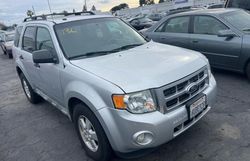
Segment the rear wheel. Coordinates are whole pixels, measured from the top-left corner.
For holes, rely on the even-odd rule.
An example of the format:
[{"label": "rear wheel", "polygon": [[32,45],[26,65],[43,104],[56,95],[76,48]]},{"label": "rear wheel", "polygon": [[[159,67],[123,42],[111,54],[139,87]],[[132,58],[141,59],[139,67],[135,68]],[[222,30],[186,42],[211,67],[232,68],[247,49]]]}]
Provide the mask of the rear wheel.
[{"label": "rear wheel", "polygon": [[98,161],[109,161],[112,155],[112,149],[104,131],[101,125],[98,120],[90,109],[83,104],[80,103],[75,106],[73,114],[73,118],[75,127],[81,143],[87,154],[89,156],[95,160]]},{"label": "rear wheel", "polygon": [[8,53],[9,60],[10,59],[14,58],[13,57],[12,53]]},{"label": "rear wheel", "polygon": [[249,62],[246,68],[246,74],[250,82],[250,62]]},{"label": "rear wheel", "polygon": [[39,95],[34,92],[34,91],[27,80],[23,74],[23,73],[20,74],[20,78],[22,86],[22,87],[27,98],[32,104],[36,104],[42,101],[42,99]]}]

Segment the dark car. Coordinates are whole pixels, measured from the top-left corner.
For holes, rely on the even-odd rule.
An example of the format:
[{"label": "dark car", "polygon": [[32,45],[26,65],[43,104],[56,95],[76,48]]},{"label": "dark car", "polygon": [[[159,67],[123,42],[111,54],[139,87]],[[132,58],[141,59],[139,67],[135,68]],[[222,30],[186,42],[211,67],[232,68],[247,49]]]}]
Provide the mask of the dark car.
[{"label": "dark car", "polygon": [[248,0],[227,0],[225,6],[227,8],[239,8],[244,9],[250,11],[250,1]]},{"label": "dark car", "polygon": [[151,27],[155,22],[150,19],[146,17],[138,17],[140,18],[135,18],[129,21],[129,22],[135,29],[140,30],[142,29]]},{"label": "dark car", "polygon": [[198,51],[204,54],[209,59],[211,66],[216,68],[220,68],[239,72],[247,74],[250,80],[250,14],[240,9],[211,9],[209,10],[201,10],[195,11],[176,14],[165,18],[150,28],[144,33],[147,37],[152,39],[157,42],[169,44],[194,50]]}]

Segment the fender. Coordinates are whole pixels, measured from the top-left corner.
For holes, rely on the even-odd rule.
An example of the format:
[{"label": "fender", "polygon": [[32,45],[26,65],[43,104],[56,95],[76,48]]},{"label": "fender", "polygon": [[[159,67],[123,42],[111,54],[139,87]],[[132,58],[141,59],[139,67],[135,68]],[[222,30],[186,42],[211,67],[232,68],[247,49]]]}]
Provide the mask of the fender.
[{"label": "fender", "polygon": [[94,112],[100,109],[108,106],[104,101],[104,100],[96,90],[82,82],[78,81],[72,81],[64,88],[64,92],[65,104],[67,108],[69,108],[68,105],[70,98],[77,98],[82,101]]}]

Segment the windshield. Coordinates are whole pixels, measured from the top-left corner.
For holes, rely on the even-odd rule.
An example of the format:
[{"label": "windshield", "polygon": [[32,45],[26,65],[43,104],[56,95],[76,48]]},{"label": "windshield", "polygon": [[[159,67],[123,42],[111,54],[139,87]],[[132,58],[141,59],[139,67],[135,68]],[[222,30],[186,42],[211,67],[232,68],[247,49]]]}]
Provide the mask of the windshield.
[{"label": "windshield", "polygon": [[69,22],[61,24],[55,25],[55,30],[62,48],[65,54],[69,59],[78,57],[87,56],[91,53],[95,53],[95,56],[103,55],[103,53],[107,53],[117,52],[119,48],[122,50],[128,49],[123,47],[127,46],[131,48],[145,43],[147,42],[143,37],[121,20],[116,18],[103,18],[101,19],[96,19],[82,20],[73,22]]},{"label": "windshield", "polygon": [[226,14],[223,16],[225,20],[227,20],[230,24],[234,26],[240,30],[246,32],[250,32],[250,14],[242,10],[238,11],[232,12]]},{"label": "windshield", "polygon": [[5,37],[5,41],[14,41],[14,38],[15,34],[14,33],[12,34],[7,34]]},{"label": "windshield", "polygon": [[242,8],[248,10],[250,10],[250,1],[248,0],[229,0],[227,6],[229,8]]}]

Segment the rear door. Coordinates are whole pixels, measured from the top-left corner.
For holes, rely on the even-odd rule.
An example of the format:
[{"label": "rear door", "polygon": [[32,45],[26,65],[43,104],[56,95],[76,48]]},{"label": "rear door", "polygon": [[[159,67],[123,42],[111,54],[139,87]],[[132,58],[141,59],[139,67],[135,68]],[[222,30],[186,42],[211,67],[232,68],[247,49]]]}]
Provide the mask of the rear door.
[{"label": "rear door", "polygon": [[147,36],[157,42],[182,47],[186,48],[190,48],[191,47],[190,40],[189,28],[190,26],[190,16],[181,16],[179,17],[174,17],[167,20],[160,25],[155,31],[148,33],[148,35]]},{"label": "rear door", "polygon": [[241,52],[241,47],[242,39],[239,35],[233,38],[218,37],[218,34],[220,30],[226,30],[231,29],[223,23],[218,19],[216,17],[208,16],[194,16],[192,20],[193,24],[192,27],[192,33],[193,33],[191,37],[192,49],[200,52],[204,54],[209,60],[211,65],[215,67],[231,69],[235,69],[237,66]]},{"label": "rear door", "polygon": [[38,83],[40,79],[39,80],[39,75],[36,70],[35,64],[33,62],[32,52],[35,51],[35,42],[36,26],[27,26],[25,29],[23,36],[22,43],[21,51],[18,53],[20,53],[19,58],[23,65],[28,75],[29,81],[33,86],[33,87],[37,87],[37,83]]}]

